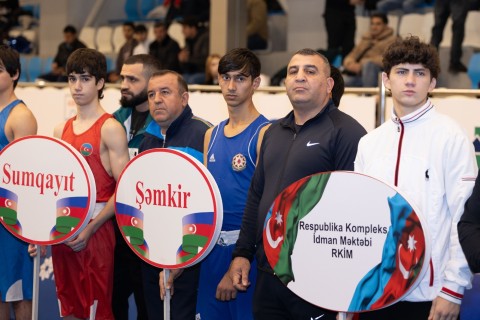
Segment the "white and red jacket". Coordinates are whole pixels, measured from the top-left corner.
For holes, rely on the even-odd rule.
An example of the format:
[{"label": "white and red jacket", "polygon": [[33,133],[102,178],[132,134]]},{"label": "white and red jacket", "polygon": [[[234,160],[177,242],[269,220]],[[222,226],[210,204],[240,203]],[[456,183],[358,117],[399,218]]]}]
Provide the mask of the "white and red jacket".
[{"label": "white and red jacket", "polygon": [[391,119],[362,138],[359,143],[355,164],[355,171],[378,178],[391,185],[395,186],[419,211],[426,221],[431,247],[431,257],[429,269],[419,284],[404,300],[417,302],[424,301],[431,301],[439,296],[460,305],[465,288],[470,288],[472,276],[459,242],[457,224],[463,212],[465,202],[471,194],[477,172],[477,166],[472,142],[468,138],[462,128],[447,116],[437,113],[429,98],[425,106],[399,119],[394,113]]}]

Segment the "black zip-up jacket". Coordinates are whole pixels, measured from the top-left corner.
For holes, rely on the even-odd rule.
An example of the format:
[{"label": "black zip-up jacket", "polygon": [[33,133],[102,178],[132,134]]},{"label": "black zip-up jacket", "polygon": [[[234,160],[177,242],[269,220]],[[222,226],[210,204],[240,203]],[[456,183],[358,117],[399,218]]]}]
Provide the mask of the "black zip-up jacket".
[{"label": "black zip-up jacket", "polygon": [[244,257],[252,261],[256,251],[258,268],[272,273],[264,252],[262,238],[263,227],[267,212],[273,203],[277,195],[292,183],[304,177],[320,172],[325,172],[339,170],[353,170],[358,143],[361,137],[366,134],[365,129],[353,118],[339,110],[330,100],[322,111],[303,125],[297,131],[293,111],[275,123],[266,131],[262,144],[257,166],[250,186],[239,238],[237,242],[233,257]]},{"label": "black zip-up jacket", "polygon": [[161,133],[160,126],[154,121],[150,122],[150,123],[146,130],[144,138],[139,147],[139,152],[155,148],[173,148],[187,153],[193,156],[203,163],[203,146],[205,133],[211,125],[210,123],[200,118],[194,116],[190,107],[187,105],[178,118],[173,121],[167,130],[164,139]]},{"label": "black zip-up jacket", "polygon": [[480,245],[479,247],[480,239],[480,170],[479,170],[473,191],[470,197],[465,204],[465,209],[458,225],[458,231],[460,243],[471,270],[475,273],[480,273]]}]

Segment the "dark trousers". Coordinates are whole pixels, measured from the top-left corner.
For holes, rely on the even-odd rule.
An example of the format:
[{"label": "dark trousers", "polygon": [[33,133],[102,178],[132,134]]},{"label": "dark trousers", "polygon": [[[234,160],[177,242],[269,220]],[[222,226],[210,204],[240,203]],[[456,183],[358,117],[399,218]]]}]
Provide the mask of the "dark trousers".
[{"label": "dark trousers", "polygon": [[[200,270],[200,263],[186,269],[174,282],[174,294],[171,298],[170,303],[170,319],[173,320],[195,319],[196,309],[197,294]],[[161,269],[152,266],[147,264],[142,264],[142,270],[144,285],[145,300],[149,319],[159,320],[163,320],[164,303],[160,298],[159,275]]]},{"label": "dark trousers", "polygon": [[355,36],[356,26],[355,13],[349,11],[345,12],[340,10],[331,9],[327,8],[324,15],[326,29],[328,40],[328,50],[339,50],[343,58],[353,49]]},{"label": "dark trousers", "polygon": [[450,64],[455,64],[459,63],[462,55],[462,45],[465,34],[465,23],[469,7],[469,0],[436,0],[435,5],[435,20],[432,32],[431,43],[438,48],[443,38],[443,32],[449,16],[452,18],[452,37],[450,57]]},{"label": "dark trousers", "polygon": [[117,224],[114,223],[115,228],[116,242],[114,256],[114,277],[112,303],[112,309],[116,320],[128,320],[129,301],[128,299],[133,292],[137,311],[137,320],[148,320],[145,304],[141,266],[144,262],[129,248],[121,234]]},{"label": "dark trousers", "polygon": [[335,320],[337,313],[320,308],[303,300],[291,291],[274,275],[264,271],[258,270],[257,279],[253,300],[253,309],[254,319],[259,320],[269,320],[308,319]]}]

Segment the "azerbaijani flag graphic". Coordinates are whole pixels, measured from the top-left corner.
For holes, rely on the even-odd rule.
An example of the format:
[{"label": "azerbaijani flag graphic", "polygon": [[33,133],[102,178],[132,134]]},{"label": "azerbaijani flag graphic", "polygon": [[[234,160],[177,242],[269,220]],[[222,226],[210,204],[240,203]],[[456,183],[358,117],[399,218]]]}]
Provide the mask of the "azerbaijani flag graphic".
[{"label": "azerbaijani flag graphic", "polygon": [[88,197],[66,197],[57,201],[56,208],[56,224],[52,229],[50,233],[50,239],[53,240],[57,239],[66,235],[79,225],[87,214],[88,206]]},{"label": "azerbaijani flag graphic", "polygon": [[329,172],[328,174],[320,174],[307,177],[296,182],[287,187],[276,199],[274,203],[268,212],[264,226],[263,235],[265,253],[272,268],[281,281],[285,284],[295,280],[292,268],[291,255],[293,251],[298,231],[298,223],[315,207],[322,197],[330,176]]},{"label": "azerbaijani flag graphic", "polygon": [[425,254],[425,240],[422,228],[418,217],[413,209],[399,193],[388,199],[390,210],[391,226],[384,243],[381,262],[366,274],[362,279],[357,286],[349,307],[349,311],[364,310],[372,310],[384,307],[397,300],[408,290],[420,273],[424,262]]},{"label": "azerbaijani flag graphic", "polygon": [[117,222],[119,227],[123,232],[128,241],[137,252],[144,257],[148,259],[149,253],[148,246],[144,238],[144,234],[143,230],[144,224],[144,213],[136,208],[132,206],[125,204],[117,202],[116,205],[116,216]]},{"label": "azerbaijani flag graphic", "polygon": [[20,223],[17,219],[17,210],[18,196],[14,193],[9,190],[0,187],[0,217],[5,223],[9,229],[16,233],[20,235],[22,234],[22,228]]},{"label": "azerbaijani flag graphic", "polygon": [[209,238],[213,235],[214,229],[214,216],[213,212],[198,212],[200,213],[195,213],[184,216],[182,220],[183,232],[182,243],[177,252],[177,263],[183,263],[189,260],[199,253],[207,243]]},{"label": "azerbaijani flag graphic", "polygon": [[83,143],[79,150],[82,155],[85,156],[89,156],[91,155],[93,151],[93,145],[87,142],[85,143]]}]

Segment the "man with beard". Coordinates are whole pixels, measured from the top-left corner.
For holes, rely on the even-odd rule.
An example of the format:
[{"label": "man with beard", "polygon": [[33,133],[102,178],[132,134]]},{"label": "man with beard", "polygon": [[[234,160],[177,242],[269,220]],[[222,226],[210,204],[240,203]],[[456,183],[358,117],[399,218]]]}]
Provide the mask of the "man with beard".
[{"label": "man with beard", "polygon": [[[148,82],[152,74],[160,70],[161,66],[158,60],[147,54],[140,54],[131,56],[125,60],[120,74],[121,82],[121,97],[120,102],[121,106],[113,115],[123,126],[127,136],[130,158],[132,158],[137,155],[139,146],[146,128],[152,120],[149,111],[147,95],[147,88]],[[114,282],[112,304],[112,308],[116,319],[128,319],[128,298],[133,292],[135,299],[139,320],[147,319],[143,289],[141,268],[142,260],[138,258],[128,246],[122,236],[117,224],[115,223],[116,244],[115,248],[114,265]]]}]

